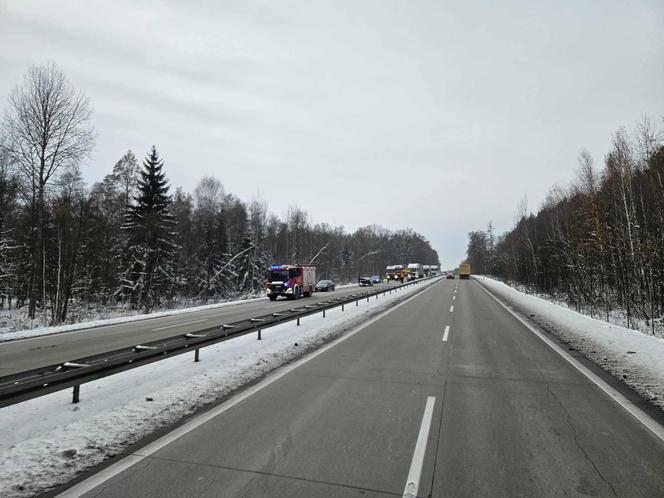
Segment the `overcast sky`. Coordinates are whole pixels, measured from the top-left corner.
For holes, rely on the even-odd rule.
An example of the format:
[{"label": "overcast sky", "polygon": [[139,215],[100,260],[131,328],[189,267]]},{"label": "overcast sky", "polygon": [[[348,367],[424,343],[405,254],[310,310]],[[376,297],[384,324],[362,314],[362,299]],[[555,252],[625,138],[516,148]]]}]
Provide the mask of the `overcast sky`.
[{"label": "overcast sky", "polygon": [[309,211],[313,221],[343,225],[350,230],[373,223],[392,228],[412,227],[431,240],[446,268],[464,258],[467,232],[493,221],[499,232],[512,228],[517,201],[526,194],[534,211],[554,183],[565,185],[573,178],[579,149],[586,147],[599,162],[609,147],[611,135],[620,125],[630,128],[644,114],[661,121],[664,114],[664,3],[660,1],[397,1],[239,1],[181,2],[0,0],[0,108],[30,65],[53,61],[91,98],[98,138],[93,156],[82,168],[87,182],[99,181],[129,148],[142,159],[153,143],[159,150],[172,185],[191,192],[202,175],[216,175],[228,191],[248,201],[263,197],[271,211],[282,215],[291,204]]}]

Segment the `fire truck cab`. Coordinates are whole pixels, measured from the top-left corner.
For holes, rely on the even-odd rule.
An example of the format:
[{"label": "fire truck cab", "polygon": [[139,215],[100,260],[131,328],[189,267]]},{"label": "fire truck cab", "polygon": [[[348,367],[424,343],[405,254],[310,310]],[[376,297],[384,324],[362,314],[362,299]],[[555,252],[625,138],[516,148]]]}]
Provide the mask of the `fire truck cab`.
[{"label": "fire truck cab", "polygon": [[307,265],[272,265],[269,270],[266,285],[267,296],[271,301],[275,301],[278,296],[284,296],[290,299],[297,299],[303,296],[308,297],[313,294],[316,282],[316,270],[315,266]]}]

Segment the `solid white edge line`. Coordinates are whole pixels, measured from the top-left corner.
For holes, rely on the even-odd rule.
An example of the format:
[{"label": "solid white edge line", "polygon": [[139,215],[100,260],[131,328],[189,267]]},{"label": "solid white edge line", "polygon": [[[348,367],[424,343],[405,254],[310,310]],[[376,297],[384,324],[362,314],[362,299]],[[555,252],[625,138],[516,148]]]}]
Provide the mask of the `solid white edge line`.
[{"label": "solid white edge line", "polygon": [[442,340],[443,342],[447,342],[450,329],[450,327],[448,324],[445,328]]},{"label": "solid white edge line", "polygon": [[433,410],[436,398],[429,395],[427,399],[423,416],[410,468],[403,494],[403,498],[413,498],[417,496],[419,485],[426,449],[431,424],[433,415]]},{"label": "solid white edge line", "polygon": [[157,328],[150,330],[153,331],[157,331],[169,329],[171,328],[184,326],[203,322],[208,321],[208,319],[201,319],[197,320],[181,323],[171,325]]},{"label": "solid white edge line", "polygon": [[453,304],[450,308],[450,312],[451,314],[454,310],[454,306]]},{"label": "solid white edge line", "polygon": [[479,287],[483,290],[532,332],[604,392],[662,441],[664,442],[664,427],[607,383],[573,357],[563,349],[508,306],[500,299],[478,282],[476,281]]},{"label": "solid white edge line", "polygon": [[371,318],[332,341],[298,360],[278,368],[254,385],[235,395],[219,405],[199,415],[165,435],[115,463],[57,495],[56,498],[76,498],[85,494],[164,447],[240,403],[259,391],[280,379],[300,366],[308,362],[369,326],[391,312],[433,288],[438,281],[434,281],[428,287]]}]

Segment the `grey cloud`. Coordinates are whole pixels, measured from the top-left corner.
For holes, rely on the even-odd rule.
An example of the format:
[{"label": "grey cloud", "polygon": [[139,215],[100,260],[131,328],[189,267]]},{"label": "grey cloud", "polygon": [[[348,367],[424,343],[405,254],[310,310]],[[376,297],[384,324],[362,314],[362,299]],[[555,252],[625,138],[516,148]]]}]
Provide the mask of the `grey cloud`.
[{"label": "grey cloud", "polygon": [[[216,174],[227,189],[249,200],[260,190],[273,212],[282,213],[293,203],[309,210],[314,220],[354,227],[376,223],[395,228],[409,224],[430,238],[450,267],[464,256],[466,233],[493,220],[498,231],[510,228],[516,203],[527,192],[534,210],[553,183],[566,184],[574,175],[578,150],[585,145],[599,162],[607,150],[612,132],[644,115],[664,116],[664,5],[660,2],[533,2],[524,0],[459,2],[362,0],[354,2],[269,1],[80,3],[61,4],[25,1],[0,5],[0,89],[5,92],[18,83],[25,64],[52,58],[92,97],[99,123],[98,151],[93,164],[84,172],[91,181],[102,177],[127,146],[135,148],[138,155],[153,142],[161,146],[172,183],[191,191],[201,175]],[[333,196],[335,202],[320,204],[321,191]]]}]

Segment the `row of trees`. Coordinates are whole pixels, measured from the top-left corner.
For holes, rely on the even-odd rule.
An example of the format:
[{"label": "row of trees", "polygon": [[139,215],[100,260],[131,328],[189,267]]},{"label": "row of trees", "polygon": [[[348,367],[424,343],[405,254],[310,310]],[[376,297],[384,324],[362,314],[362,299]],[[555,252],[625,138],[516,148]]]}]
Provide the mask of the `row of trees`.
[{"label": "row of trees", "polygon": [[353,281],[359,273],[381,273],[386,265],[414,261],[438,265],[438,255],[424,237],[410,230],[392,231],[376,226],[364,227],[349,235],[340,227],[312,223],[305,211],[292,207],[284,218],[269,213],[263,201],[246,203],[226,191],[218,178],[204,177],[191,195],[178,188],[172,193],[159,152],[153,147],[141,165],[129,150],[103,179],[88,189],[82,178],[79,167],[88,156],[95,139],[88,99],[76,91],[53,64],[31,68],[22,84],[11,95],[3,119],[0,137],[0,307],[15,306],[25,308],[29,317],[42,316],[52,324],[66,321],[74,306],[121,306],[149,311],[157,307],[168,307],[183,299],[202,303],[250,294],[262,288],[269,264],[315,262],[322,277]]},{"label": "row of trees", "polygon": [[567,189],[553,188],[537,214],[528,213],[526,200],[519,205],[516,227],[494,240],[492,227],[469,234],[468,259],[473,266],[487,273],[525,284],[538,291],[559,295],[579,310],[589,310],[592,315],[608,317],[612,310],[619,309],[625,312],[629,326],[635,319],[644,320],[654,335],[664,313],[664,135],[645,117],[631,134],[622,129],[614,134],[611,149],[605,156],[603,168],[597,170],[589,153],[585,150],[580,153],[577,180]]}]

